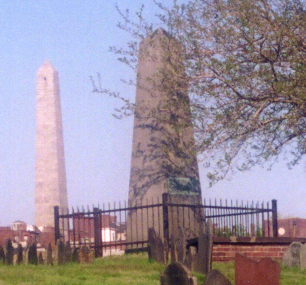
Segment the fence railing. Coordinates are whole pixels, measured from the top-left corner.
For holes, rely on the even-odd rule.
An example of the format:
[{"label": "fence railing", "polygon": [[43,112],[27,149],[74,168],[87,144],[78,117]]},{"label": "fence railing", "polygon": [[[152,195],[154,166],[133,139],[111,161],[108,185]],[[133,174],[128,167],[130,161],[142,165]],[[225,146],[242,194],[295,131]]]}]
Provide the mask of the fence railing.
[{"label": "fence railing", "polygon": [[[65,213],[60,213],[58,207],[54,207],[55,229],[55,240],[61,238],[65,241],[69,241],[72,247],[77,248],[84,244],[94,249],[97,257],[108,254],[115,254],[123,251],[146,250],[148,243],[147,233],[149,228],[153,227],[159,236],[169,243],[171,233],[175,232],[174,228],[179,226],[188,232],[189,229],[194,228],[195,220],[195,213],[201,213],[201,222],[211,218],[215,236],[238,236],[277,237],[277,201],[273,199],[270,207],[270,203],[239,203],[225,200],[225,202],[219,201],[206,201],[201,205],[179,204],[171,202],[171,195],[167,194],[163,194],[162,201],[158,199],[134,206],[123,203],[99,207],[75,209],[69,210]],[[192,238],[196,237],[188,234],[187,233],[186,237]]]},{"label": "fence railing", "polygon": [[265,203],[253,202],[244,204],[243,200],[239,205],[238,201],[234,202],[225,200],[223,204],[221,199],[218,204],[216,199],[214,203],[210,200],[208,204],[205,199],[203,207],[204,207],[206,215],[206,219],[211,218],[214,228],[214,235],[219,236],[240,236],[277,237],[278,233],[277,216],[277,200],[272,200],[271,207],[269,202]]}]

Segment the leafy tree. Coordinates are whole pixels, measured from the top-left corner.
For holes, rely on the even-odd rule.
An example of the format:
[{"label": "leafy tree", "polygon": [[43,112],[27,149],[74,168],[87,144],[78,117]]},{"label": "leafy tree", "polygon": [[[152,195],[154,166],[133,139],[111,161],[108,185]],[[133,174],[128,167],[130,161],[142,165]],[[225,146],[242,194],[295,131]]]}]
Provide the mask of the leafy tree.
[{"label": "leafy tree", "polygon": [[[185,79],[187,80],[198,152],[207,166],[212,170],[208,176],[212,182],[217,181],[234,169],[247,170],[256,165],[261,165],[267,162],[272,165],[278,158],[281,153],[285,153],[289,160],[288,166],[291,167],[298,163],[306,151],[306,13],[305,0],[192,0],[182,5],[175,0],[170,8],[161,3],[155,2],[159,7],[161,12],[156,21],[171,33],[184,48]],[[137,15],[137,21],[133,21],[127,12],[118,9],[124,21],[118,26],[131,34],[132,39],[125,48],[112,47],[111,51],[118,54],[119,59],[137,71],[138,43],[155,29],[155,25],[146,22],[143,17],[143,7]],[[121,113],[126,114],[133,110],[133,104],[119,94],[97,87],[95,92],[106,92],[125,101]]]}]

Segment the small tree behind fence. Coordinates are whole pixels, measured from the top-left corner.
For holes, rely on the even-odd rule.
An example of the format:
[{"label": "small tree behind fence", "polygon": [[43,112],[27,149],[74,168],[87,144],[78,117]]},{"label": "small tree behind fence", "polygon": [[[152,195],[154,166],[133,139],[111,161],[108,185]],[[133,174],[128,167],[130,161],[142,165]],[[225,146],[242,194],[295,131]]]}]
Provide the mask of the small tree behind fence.
[{"label": "small tree behind fence", "polygon": [[[270,207],[270,203],[241,203],[230,201],[204,201],[203,205],[178,204],[172,203],[169,194],[163,194],[162,202],[158,200],[141,204],[135,207],[131,207],[126,203],[122,203],[99,207],[75,209],[73,209],[65,214],[61,214],[58,207],[54,207],[55,227],[55,240],[62,239],[69,241],[72,247],[77,248],[84,244],[94,249],[97,257],[107,254],[114,254],[119,250],[134,251],[147,250],[148,243],[147,236],[139,235],[137,233],[143,233],[154,225],[155,230],[166,243],[169,243],[169,232],[173,232],[172,227],[180,226],[188,233],[191,220],[190,218],[185,221],[183,217],[189,217],[196,211],[204,213],[203,221],[211,219],[213,226],[215,236],[263,237],[277,237],[277,201],[273,199]],[[127,222],[129,218],[128,230],[134,232],[137,238],[130,241],[127,238]],[[139,220],[147,221],[147,216],[151,216],[152,225],[149,224],[139,223]],[[134,223],[132,219],[135,215],[131,215],[132,211],[137,212],[137,222]],[[187,234],[187,238],[193,238]]]}]

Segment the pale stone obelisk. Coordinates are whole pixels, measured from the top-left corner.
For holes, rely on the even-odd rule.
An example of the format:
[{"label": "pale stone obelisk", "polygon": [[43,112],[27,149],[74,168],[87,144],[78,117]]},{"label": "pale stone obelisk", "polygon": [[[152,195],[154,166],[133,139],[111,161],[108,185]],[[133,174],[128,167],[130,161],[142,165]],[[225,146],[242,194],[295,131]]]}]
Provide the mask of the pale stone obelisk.
[{"label": "pale stone obelisk", "polygon": [[37,73],[36,117],[36,157],[35,180],[35,225],[40,228],[54,226],[54,206],[59,206],[61,212],[65,212],[68,208],[66,179],[63,136],[60,96],[58,72],[54,68],[49,61],[45,61],[39,69]]},{"label": "pale stone obelisk", "polygon": [[[139,51],[137,81],[133,137],[130,182],[129,191],[129,206],[152,204],[152,202],[161,203],[163,193],[168,193],[172,203],[183,203],[191,205],[198,205],[202,203],[194,135],[183,58],[183,50],[179,42],[165,31],[160,28],[140,43]],[[131,211],[127,224],[127,235],[128,243],[147,238],[147,226],[156,228],[162,238],[163,233],[160,229],[161,222],[156,217],[162,217],[162,213],[149,214],[149,212],[140,218],[140,213]],[[196,235],[199,223],[195,223],[197,213],[190,213],[187,223],[193,225],[188,230]],[[184,214],[176,213],[175,222],[170,224],[170,233],[176,234],[182,218]]]}]

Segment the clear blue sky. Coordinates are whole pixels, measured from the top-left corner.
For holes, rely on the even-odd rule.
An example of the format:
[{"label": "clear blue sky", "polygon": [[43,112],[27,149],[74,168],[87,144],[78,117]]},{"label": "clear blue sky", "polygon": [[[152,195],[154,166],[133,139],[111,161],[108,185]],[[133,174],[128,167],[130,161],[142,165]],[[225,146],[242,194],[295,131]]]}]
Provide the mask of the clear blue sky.
[{"label": "clear blue sky", "polygon": [[[128,192],[132,135],[132,118],[119,120],[112,117],[113,109],[121,103],[103,95],[93,94],[89,77],[100,71],[105,87],[120,91],[126,96],[133,98],[136,91],[120,83],[120,78],[128,78],[134,75],[116,60],[113,54],[108,52],[109,46],[115,45],[119,46],[127,42],[127,35],[115,26],[121,20],[115,8],[115,1],[51,0],[0,0],[0,226],[8,225],[15,220],[23,220],[28,223],[34,222],[35,117],[36,72],[46,58],[59,71],[62,107],[68,194],[69,206],[91,205],[126,200]],[[278,200],[279,212],[284,216],[295,216],[306,217],[305,197],[306,175],[306,167],[304,163],[292,171],[287,170],[284,162],[280,162],[271,172],[258,168],[248,173],[239,173],[232,177],[231,181],[222,181],[210,189],[203,168],[201,170],[202,195],[207,198],[269,201],[274,198]],[[136,11],[144,1],[147,15],[152,16],[157,9],[148,1],[135,0],[131,1],[117,0],[120,7]]]}]

